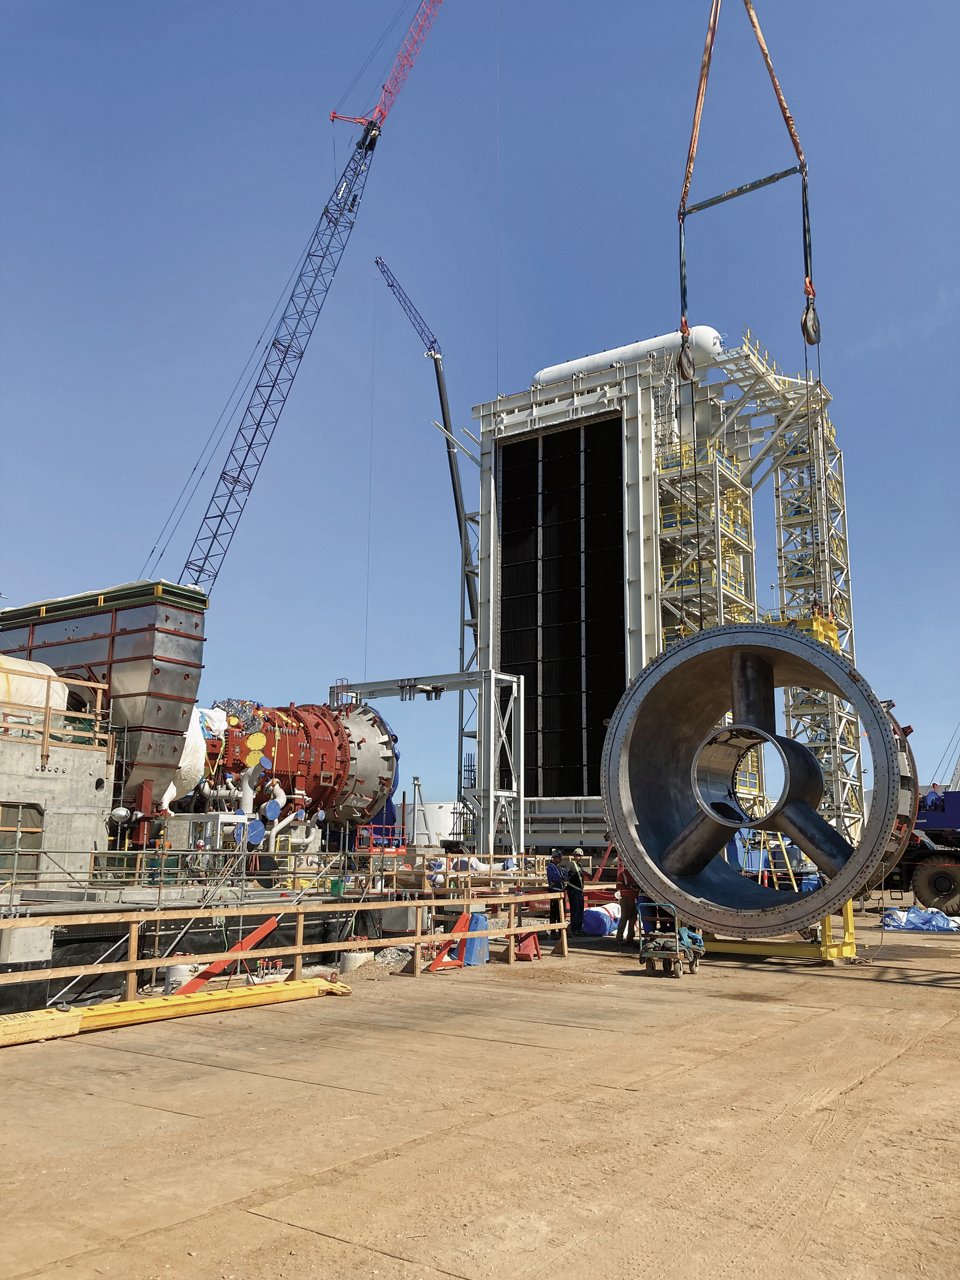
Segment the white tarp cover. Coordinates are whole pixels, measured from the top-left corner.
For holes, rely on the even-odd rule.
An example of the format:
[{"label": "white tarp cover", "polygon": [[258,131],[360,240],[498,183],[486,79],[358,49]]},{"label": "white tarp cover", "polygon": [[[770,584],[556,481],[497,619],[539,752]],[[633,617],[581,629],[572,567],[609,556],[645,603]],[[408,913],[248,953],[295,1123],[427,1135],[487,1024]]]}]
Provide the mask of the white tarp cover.
[{"label": "white tarp cover", "polygon": [[[53,669],[46,664],[0,655],[0,703],[42,708],[46,706],[48,682],[43,677],[55,676]],[[50,706],[55,710],[65,710],[67,705],[67,687],[62,681],[55,679],[49,683],[50,695]]]}]

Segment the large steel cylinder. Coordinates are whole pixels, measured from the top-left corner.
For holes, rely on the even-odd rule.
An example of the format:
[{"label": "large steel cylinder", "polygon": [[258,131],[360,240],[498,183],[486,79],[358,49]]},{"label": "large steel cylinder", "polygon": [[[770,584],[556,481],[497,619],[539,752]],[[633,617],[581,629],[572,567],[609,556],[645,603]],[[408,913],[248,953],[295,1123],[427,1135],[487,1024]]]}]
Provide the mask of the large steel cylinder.
[{"label": "large steel cylinder", "polygon": [[[607,817],[617,848],[643,890],[654,899],[672,904],[682,917],[719,933],[745,937],[788,933],[808,926],[856,895],[882,863],[895,863],[909,837],[917,807],[917,780],[905,739],[879,699],[848,660],[798,631],[777,626],[744,624],[710,629],[673,645],[642,672],[623,696],[610,721],[603,752],[601,778]],[[817,811],[825,785],[819,762],[808,747],[777,732],[776,689],[800,687],[834,694],[851,705],[858,716],[872,765],[873,800],[856,843],[851,843]],[[740,829],[767,830],[788,838],[815,863],[826,883],[809,893],[771,888],[745,876],[725,854],[729,841]],[[767,762],[768,790],[759,806],[742,792],[742,766],[753,751]]]}]

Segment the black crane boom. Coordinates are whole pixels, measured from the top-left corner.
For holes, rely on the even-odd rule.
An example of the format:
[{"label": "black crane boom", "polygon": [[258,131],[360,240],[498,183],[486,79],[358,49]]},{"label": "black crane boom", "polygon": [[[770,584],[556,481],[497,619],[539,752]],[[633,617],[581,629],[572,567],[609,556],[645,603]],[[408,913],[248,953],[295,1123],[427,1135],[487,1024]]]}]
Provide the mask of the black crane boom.
[{"label": "black crane boom", "polygon": [[461,547],[462,566],[470,623],[475,628],[477,623],[479,606],[476,570],[474,563],[455,441],[450,413],[440,343],[381,256],[375,262],[389,288],[396,298],[426,348],[425,353],[434,363],[450,475]]}]

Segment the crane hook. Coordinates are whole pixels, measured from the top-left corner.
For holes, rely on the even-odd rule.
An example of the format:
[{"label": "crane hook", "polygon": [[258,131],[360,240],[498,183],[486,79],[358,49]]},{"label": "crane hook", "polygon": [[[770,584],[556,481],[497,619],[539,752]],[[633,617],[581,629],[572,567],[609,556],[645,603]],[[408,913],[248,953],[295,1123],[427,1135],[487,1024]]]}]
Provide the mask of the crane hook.
[{"label": "crane hook", "polygon": [[819,345],[821,338],[821,331],[819,319],[815,303],[816,292],[811,280],[808,276],[805,280],[804,290],[806,297],[806,301],[801,322],[801,329],[804,339],[808,345]]},{"label": "crane hook", "polygon": [[695,363],[689,333],[684,320],[681,330],[681,343],[677,358],[677,371],[681,381],[692,382],[695,376]]}]

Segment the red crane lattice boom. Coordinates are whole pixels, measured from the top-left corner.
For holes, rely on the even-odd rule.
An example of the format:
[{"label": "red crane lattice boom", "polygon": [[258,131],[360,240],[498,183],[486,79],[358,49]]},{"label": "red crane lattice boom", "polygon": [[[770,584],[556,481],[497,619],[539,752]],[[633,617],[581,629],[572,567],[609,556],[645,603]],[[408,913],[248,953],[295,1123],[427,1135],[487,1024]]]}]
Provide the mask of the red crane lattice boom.
[{"label": "red crane lattice boom", "polygon": [[403,43],[397,55],[389,76],[382,89],[380,99],[370,115],[358,117],[342,115],[334,111],[330,115],[331,120],[340,120],[366,126],[373,122],[382,127],[398,94],[411,70],[443,0],[423,0],[409,28]]}]

